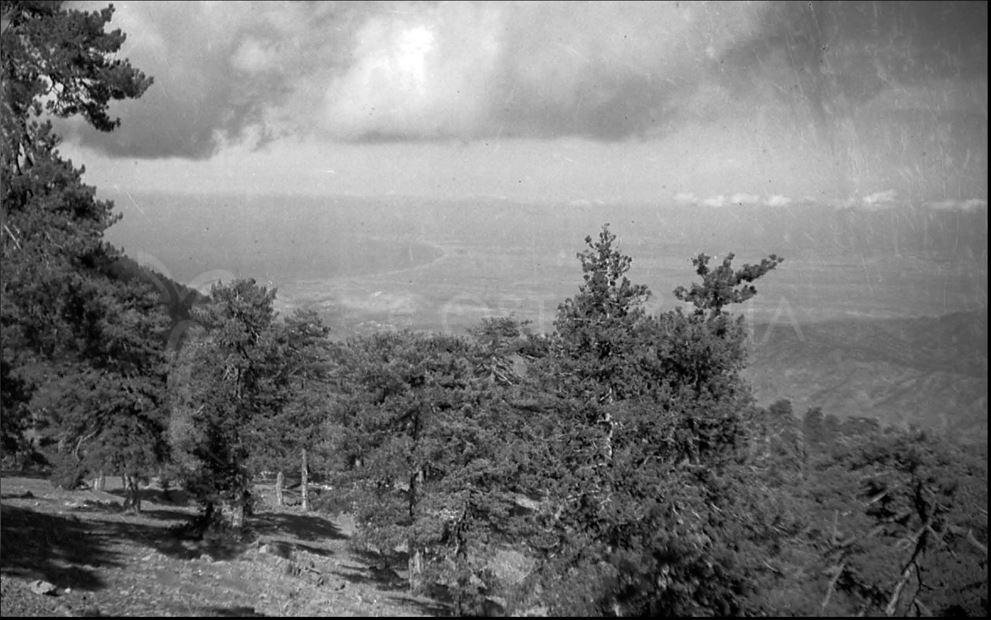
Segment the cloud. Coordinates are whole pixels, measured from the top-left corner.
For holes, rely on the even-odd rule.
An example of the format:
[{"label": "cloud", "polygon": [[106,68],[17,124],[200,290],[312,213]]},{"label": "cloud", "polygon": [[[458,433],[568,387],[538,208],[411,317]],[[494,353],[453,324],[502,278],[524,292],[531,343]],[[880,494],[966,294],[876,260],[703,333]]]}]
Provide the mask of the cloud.
[{"label": "cloud", "polygon": [[[230,141],[261,143],[288,136],[354,141],[413,140],[578,136],[602,140],[615,140],[660,130],[704,83],[698,76],[715,72],[723,55],[740,43],[759,34],[763,3],[698,4],[694,3],[370,3],[132,3],[119,5],[110,28],[120,28],[129,36],[121,52],[156,82],[140,100],[115,103],[112,111],[123,119],[123,126],[111,134],[100,134],[75,121],[59,127],[80,142],[116,156],[206,158]],[[90,1],[75,6],[91,10],[104,5]]]},{"label": "cloud", "polygon": [[974,198],[965,200],[948,200],[928,202],[924,205],[931,209],[939,211],[951,211],[974,212],[987,209],[987,200]]},{"label": "cloud", "polygon": [[843,199],[835,199],[831,203],[835,210],[867,211],[881,211],[891,209],[899,206],[898,194],[894,188],[876,192],[859,197],[853,196]]},{"label": "cloud", "polygon": [[342,74],[334,77],[324,93],[318,127],[335,136],[346,139],[373,138],[426,138],[473,135],[480,132],[488,115],[487,102],[502,51],[497,37],[501,8],[495,5],[450,4],[371,16],[356,33],[351,63]]},{"label": "cloud", "polygon": [[[116,157],[205,159],[232,142],[259,146],[284,138],[329,142],[424,141],[579,137],[603,142],[666,137],[693,123],[721,122],[761,138],[772,133],[750,119],[770,117],[775,128],[833,161],[849,163],[848,169],[832,173],[851,177],[867,168],[855,148],[874,148],[848,121],[858,114],[936,108],[947,113],[987,115],[986,6],[965,4],[945,10],[921,3],[778,3],[746,2],[718,3],[341,3],[129,2],[118,5],[113,24],[129,36],[121,53],[156,81],[140,100],[115,103],[112,109],[124,125],[112,134],[99,134],[76,121],[61,124],[62,134]],[[837,190],[846,195],[864,184],[853,178]],[[78,5],[101,9],[105,1]],[[904,135],[899,124],[891,139]]]},{"label": "cloud", "polygon": [[748,206],[763,205],[773,207],[787,207],[795,202],[787,196],[776,194],[764,197],[746,192],[737,192],[730,195],[723,194],[711,196],[702,200],[695,194],[691,192],[681,192],[672,196],[675,202],[682,205],[702,205],[714,208],[720,208],[728,206]]},{"label": "cloud", "polygon": [[[122,126],[108,134],[94,131],[77,119],[62,122],[59,129],[66,136],[114,156],[146,158],[179,157],[193,159],[208,158],[226,143],[244,141],[263,142],[292,131],[282,118],[294,96],[304,94],[309,80],[322,79],[346,50],[348,37],[336,35],[333,28],[361,19],[362,5],[231,2],[132,2],[117,6],[109,29],[119,28],[128,36],[119,54],[130,59],[133,66],[153,77],[154,83],[140,99],[113,103],[111,113],[122,118]],[[106,2],[76,3],[72,8],[91,10],[106,7]]]},{"label": "cloud", "polygon": [[776,195],[778,194],[769,196],[766,200],[765,204],[771,207],[784,207],[789,205],[793,202],[791,198],[783,195]]},{"label": "cloud", "polygon": [[701,203],[702,205],[711,207],[716,208],[721,208],[727,204],[727,198],[723,195],[717,195],[704,199]]},{"label": "cloud", "polygon": [[737,43],[758,33],[762,4],[714,6],[695,4],[444,3],[436,5],[408,5],[407,10],[383,12],[368,19],[356,33],[352,63],[327,87],[322,126],[333,136],[348,139],[468,138],[486,136],[581,136],[609,140],[647,133],[664,121],[676,99],[699,88],[698,75],[716,65],[719,57]]},{"label": "cloud", "polygon": [[897,192],[892,189],[876,192],[862,197],[861,202],[863,206],[868,209],[877,209],[886,208],[893,205],[897,197]]},{"label": "cloud", "polygon": [[747,193],[735,193],[730,198],[730,203],[741,206],[758,204],[760,201],[760,196]]},{"label": "cloud", "polygon": [[986,75],[974,78],[966,79],[960,77],[942,78],[935,78],[919,84],[896,84],[885,88],[877,93],[864,107],[865,112],[903,112],[920,111],[945,114],[951,113],[975,114],[988,116],[988,85]]}]

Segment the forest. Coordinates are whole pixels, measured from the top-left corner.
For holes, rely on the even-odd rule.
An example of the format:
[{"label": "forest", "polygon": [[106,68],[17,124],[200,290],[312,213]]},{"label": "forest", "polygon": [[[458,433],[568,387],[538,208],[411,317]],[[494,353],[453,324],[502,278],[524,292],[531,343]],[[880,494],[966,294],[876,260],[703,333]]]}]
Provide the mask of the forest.
[{"label": "forest", "polygon": [[[609,225],[589,235],[577,256],[575,294],[560,303],[552,331],[540,334],[512,317],[490,317],[464,335],[399,331],[356,335],[331,332],[315,311],[274,312],[275,290],[248,279],[219,283],[205,296],[138,265],[102,237],[115,220],[114,207],[83,182],[84,169],[61,157],[51,117],[78,117],[100,131],[112,131],[119,122],[108,114],[111,101],[139,98],[153,79],[117,56],[125,34],[105,31],[114,9],[86,13],[46,2],[4,2],[2,18],[3,79],[0,250],[2,444],[4,467],[38,468],[65,489],[119,475],[127,482],[127,509],[141,511],[140,488],[150,480],[188,492],[201,507],[192,530],[235,541],[251,535],[244,520],[257,506],[252,486],[263,476],[301,479],[304,510],[351,512],[358,530],[352,543],[369,553],[407,562],[410,590],[445,593],[457,615],[502,614],[605,615],[987,615],[987,447],[961,445],[926,429],[881,427],[875,420],[793,410],[788,400],[759,408],[742,373],[747,364],[746,327],[735,307],[757,294],[755,283],[785,260],[772,253],[757,264],[734,265],[732,253],[717,262],[704,253],[693,259],[695,279],[673,292],[682,305],[650,314],[645,308],[652,291],[626,278],[633,258],[623,254]],[[489,561],[505,548],[527,558],[525,577],[506,580]]]}]

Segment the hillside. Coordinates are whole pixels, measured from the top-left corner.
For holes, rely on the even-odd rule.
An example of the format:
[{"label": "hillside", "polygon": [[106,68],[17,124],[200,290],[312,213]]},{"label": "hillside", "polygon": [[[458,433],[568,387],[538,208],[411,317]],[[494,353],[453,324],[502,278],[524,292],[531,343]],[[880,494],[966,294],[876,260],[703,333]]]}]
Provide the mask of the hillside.
[{"label": "hillside", "polygon": [[838,417],[863,416],[878,418],[883,424],[914,425],[943,430],[964,440],[987,442],[987,312],[985,308],[977,311],[955,313],[933,318],[834,321],[796,326],[780,325],[756,325],[753,330],[752,353],[747,375],[753,385],[758,402],[764,405],[780,398],[790,398],[798,414],[815,405]]},{"label": "hillside", "polygon": [[[445,614],[445,607],[427,598],[408,596],[404,581],[388,567],[374,565],[347,544],[354,527],[347,515],[304,514],[294,507],[275,508],[265,503],[248,522],[255,541],[234,548],[181,536],[181,527],[197,509],[180,491],[167,498],[158,487],[142,489],[145,505],[142,514],[122,513],[119,478],[109,478],[108,492],[58,489],[45,480],[6,473],[2,480],[2,570],[0,574],[0,616],[120,616],[124,615],[244,617],[275,616],[409,616]],[[255,488],[255,492],[270,501],[271,488]]]}]

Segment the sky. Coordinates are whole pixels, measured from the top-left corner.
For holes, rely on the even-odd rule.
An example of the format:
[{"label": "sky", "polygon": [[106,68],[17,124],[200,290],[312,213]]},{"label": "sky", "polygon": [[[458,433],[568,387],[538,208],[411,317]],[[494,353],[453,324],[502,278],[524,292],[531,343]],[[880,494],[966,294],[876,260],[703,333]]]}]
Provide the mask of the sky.
[{"label": "sky", "polygon": [[[105,135],[71,119],[60,123],[64,154],[87,167],[86,181],[98,187],[126,191],[384,196],[392,195],[455,199],[479,196],[526,201],[679,202],[724,207],[757,203],[783,207],[805,201],[875,210],[919,203],[939,210],[987,208],[988,161],[987,3],[943,2],[746,3],[646,2],[620,3],[296,3],[226,2],[119,2],[111,26],[128,34],[121,54],[155,80],[143,98],[112,104],[122,126]],[[75,3],[83,9],[101,8],[107,3]]]}]

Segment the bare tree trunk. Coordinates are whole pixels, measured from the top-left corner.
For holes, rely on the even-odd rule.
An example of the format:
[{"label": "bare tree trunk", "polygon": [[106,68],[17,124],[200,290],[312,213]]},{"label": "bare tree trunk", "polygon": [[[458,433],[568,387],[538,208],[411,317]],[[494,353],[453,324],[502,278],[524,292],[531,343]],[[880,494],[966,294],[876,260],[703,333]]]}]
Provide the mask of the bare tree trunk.
[{"label": "bare tree trunk", "polygon": [[615,427],[615,422],[611,414],[610,407],[613,403],[615,399],[613,386],[609,386],[604,396],[598,399],[598,404],[604,408],[599,422],[606,427],[606,436],[604,442],[605,464],[611,465],[613,458],[613,447]]},{"label": "bare tree trunk", "polygon": [[275,491],[276,497],[276,506],[280,507],[284,506],[284,494],[283,490],[284,486],[284,475],[281,470],[277,472],[276,481]]},{"label": "bare tree trunk", "polygon": [[[411,534],[408,539],[407,545],[409,557],[408,564],[408,577],[409,589],[411,594],[417,594],[421,590],[423,566],[422,565],[422,550],[416,543],[414,538]],[[409,488],[409,496],[408,509],[411,520],[415,520],[418,497],[419,485],[423,480],[423,470],[421,469],[415,473],[410,477]]]},{"label": "bare tree trunk", "polygon": [[308,470],[307,451],[304,447],[302,450],[301,477],[301,485],[302,507],[303,512],[308,512],[310,508],[309,504],[308,489]]},{"label": "bare tree trunk", "polygon": [[122,478],[124,482],[125,498],[123,507],[125,511],[132,512],[141,512],[141,503],[137,476],[127,475],[123,475]]},{"label": "bare tree trunk", "polygon": [[[606,450],[607,462],[611,463],[613,458],[613,441],[615,426],[612,416],[609,410],[607,409],[604,415],[604,421],[607,427],[606,442]],[[610,399],[607,403],[607,406],[611,404],[612,400],[610,395]]]},{"label": "bare tree trunk", "polygon": [[422,552],[419,547],[413,548],[412,546],[409,550],[408,573],[409,590],[411,594],[417,594],[421,590],[423,566],[422,565]]},{"label": "bare tree trunk", "polygon": [[239,539],[242,533],[245,520],[248,495],[244,493],[238,493],[236,499],[224,498],[214,503],[207,504],[202,518],[202,536],[206,537],[224,539],[231,537]]},{"label": "bare tree trunk", "polygon": [[106,477],[102,469],[98,474],[93,480],[92,486],[92,490],[101,492],[105,490],[106,484]]},{"label": "bare tree trunk", "polygon": [[224,525],[238,532],[243,528],[245,509],[243,501],[223,501],[220,506],[220,517]]}]

